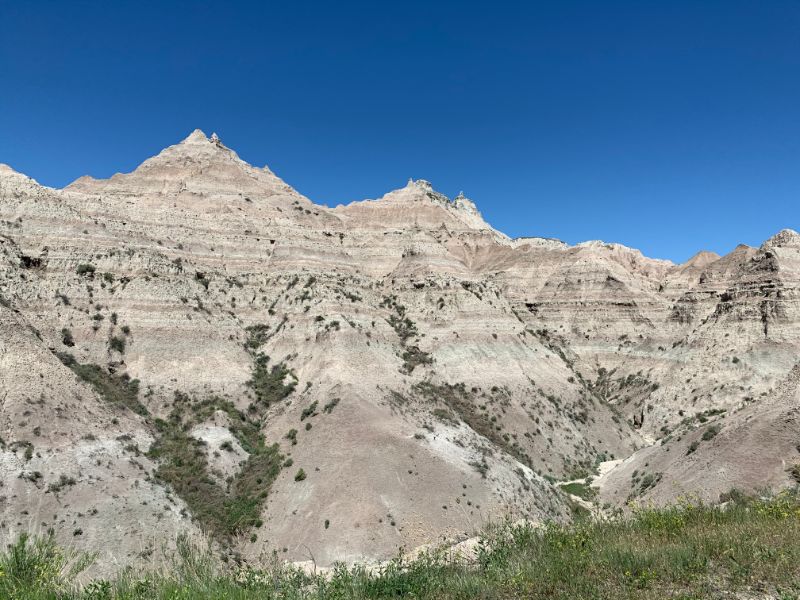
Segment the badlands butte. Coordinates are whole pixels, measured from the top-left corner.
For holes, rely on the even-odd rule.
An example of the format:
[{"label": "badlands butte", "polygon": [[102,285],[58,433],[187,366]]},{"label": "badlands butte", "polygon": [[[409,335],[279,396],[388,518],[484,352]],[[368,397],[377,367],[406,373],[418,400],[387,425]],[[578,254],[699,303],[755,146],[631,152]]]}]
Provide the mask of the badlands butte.
[{"label": "badlands butte", "polygon": [[496,519],[566,520],[589,503],[569,495],[560,483],[594,476],[593,510],[609,512],[636,502],[670,503],[687,494],[718,503],[734,488],[749,492],[794,486],[800,477],[800,234],[786,229],[756,248],[741,245],[725,257],[702,251],[684,265],[647,258],[635,249],[594,241],[571,246],[548,238],[511,239],[487,225],[473,203],[462,195],[450,200],[421,179],[379,198],[331,208],[312,203],[270,171],[247,164],[217,138],[198,131],[127,173],[103,181],[84,176],[63,189],[50,189],[0,164],[0,539],[53,529],[62,544],[100,552],[98,567],[108,572],[153,560],[181,532],[209,541],[228,556],[256,562],[273,556],[320,565],[383,558],[426,544],[466,537]]}]

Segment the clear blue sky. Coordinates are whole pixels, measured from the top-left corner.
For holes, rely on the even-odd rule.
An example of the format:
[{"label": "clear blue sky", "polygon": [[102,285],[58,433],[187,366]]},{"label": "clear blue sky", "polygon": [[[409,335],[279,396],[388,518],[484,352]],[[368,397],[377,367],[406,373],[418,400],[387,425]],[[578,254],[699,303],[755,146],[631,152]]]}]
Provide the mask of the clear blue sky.
[{"label": "clear blue sky", "polygon": [[101,177],[128,170],[197,127],[216,133],[250,163],[268,166],[312,200],[330,205],[379,195],[405,184],[408,177],[428,179],[447,196],[465,190],[492,225],[512,236],[532,235],[556,237],[571,243],[589,239],[615,241],[642,249],[648,255],[682,261],[701,248],[726,253],[740,242],[756,245],[783,227],[800,227],[800,1],[687,1],[415,2],[55,2],[0,0],[0,160],[48,185],[60,187],[86,173]]}]

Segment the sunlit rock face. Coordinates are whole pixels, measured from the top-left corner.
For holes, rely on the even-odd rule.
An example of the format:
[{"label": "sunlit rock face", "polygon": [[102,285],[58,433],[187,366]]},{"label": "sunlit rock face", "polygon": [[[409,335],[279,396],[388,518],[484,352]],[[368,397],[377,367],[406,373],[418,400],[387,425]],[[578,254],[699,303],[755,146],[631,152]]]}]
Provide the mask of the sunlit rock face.
[{"label": "sunlit rock face", "polygon": [[[800,235],[787,229],[756,248],[741,246],[725,257],[702,251],[682,266],[645,257],[637,250],[596,241],[573,246],[543,238],[510,239],[490,226],[463,193],[451,200],[420,179],[382,197],[331,208],[313,203],[268,170],[247,164],[217,138],[198,131],[129,172],[103,181],[84,176],[62,190],[50,189],[0,164],[0,417],[0,535],[51,526],[73,546],[116,551],[98,567],[107,571],[148,561],[163,542],[186,530],[253,561],[277,549],[282,557],[318,562],[385,558],[404,548],[466,535],[495,518],[568,519],[571,501],[551,483],[580,476],[601,460],[627,459],[603,479],[602,495],[618,506],[631,499],[667,501],[680,493],[700,493],[714,500],[724,487],[791,484],[783,465],[795,460],[796,364],[800,355]],[[259,524],[233,525],[234,535],[219,535],[180,483],[165,476],[165,424],[182,417],[187,445],[196,445],[214,491],[226,499],[254,489]],[[276,443],[280,469],[248,481],[258,450],[254,440],[266,447]],[[737,458],[769,431],[779,432],[754,463]],[[712,424],[721,430],[687,455],[688,446]],[[652,473],[644,487],[633,471]]]}]

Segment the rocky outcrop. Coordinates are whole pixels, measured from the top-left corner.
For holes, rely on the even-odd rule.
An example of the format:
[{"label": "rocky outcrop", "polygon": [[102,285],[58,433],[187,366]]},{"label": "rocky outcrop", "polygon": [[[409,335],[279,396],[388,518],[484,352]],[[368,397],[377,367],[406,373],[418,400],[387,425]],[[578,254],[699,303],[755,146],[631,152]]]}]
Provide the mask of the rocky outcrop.
[{"label": "rocky outcrop", "polygon": [[[252,560],[274,550],[290,560],[314,557],[318,564],[385,556],[438,538],[468,535],[488,520],[511,514],[532,519],[569,519],[569,500],[550,482],[577,476],[604,459],[648,456],[673,432],[698,426],[687,415],[751,410],[752,421],[793,367],[798,353],[798,233],[783,231],[758,249],[740,247],[725,258],[703,252],[683,265],[652,259],[621,245],[592,241],[574,246],[542,238],[511,239],[490,227],[463,193],[451,201],[422,179],[375,199],[332,208],[314,204],[267,169],[248,165],[218,139],[197,131],[131,171],[101,181],[84,176],[63,190],[48,189],[6,167],[0,167],[0,317],[0,427],[3,481],[15,482],[0,489],[3,536],[40,522],[53,526],[73,544],[97,549],[123,527],[116,567],[138,561],[155,536],[186,530],[209,535],[220,547]],[[81,507],[102,495],[107,517],[79,508],[53,511],[51,498]],[[183,478],[187,460],[204,476],[201,481]],[[249,508],[235,519],[233,506]],[[608,492],[616,502],[628,493]]]}]

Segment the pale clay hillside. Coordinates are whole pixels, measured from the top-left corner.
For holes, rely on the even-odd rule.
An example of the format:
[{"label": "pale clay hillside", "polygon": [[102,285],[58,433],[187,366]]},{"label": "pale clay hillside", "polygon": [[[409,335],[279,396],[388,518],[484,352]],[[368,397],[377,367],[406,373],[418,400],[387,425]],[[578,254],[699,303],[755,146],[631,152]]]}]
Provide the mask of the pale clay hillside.
[{"label": "pale clay hillside", "polygon": [[461,195],[451,201],[420,179],[382,197],[330,208],[312,203],[266,168],[255,168],[199,130],[127,173],[103,181],[84,176],[62,190],[45,187],[1,164],[0,173],[0,540],[53,528],[63,544],[101,552],[96,568],[105,574],[157,560],[162,546],[182,531],[210,540],[220,551],[255,562],[272,556],[326,566],[338,561],[379,560],[441,539],[459,541],[496,519],[567,520],[584,501],[565,493],[557,484],[597,473],[592,511],[625,507],[630,501],[666,503],[688,494],[715,503],[733,488],[778,490],[797,483],[800,459],[800,234],[785,229],[756,249],[741,245],[726,257],[703,251],[683,265],[653,259],[621,245],[590,241],[576,246],[541,238],[510,239],[484,222],[474,203]]}]

